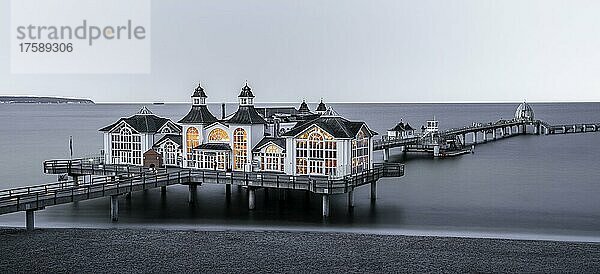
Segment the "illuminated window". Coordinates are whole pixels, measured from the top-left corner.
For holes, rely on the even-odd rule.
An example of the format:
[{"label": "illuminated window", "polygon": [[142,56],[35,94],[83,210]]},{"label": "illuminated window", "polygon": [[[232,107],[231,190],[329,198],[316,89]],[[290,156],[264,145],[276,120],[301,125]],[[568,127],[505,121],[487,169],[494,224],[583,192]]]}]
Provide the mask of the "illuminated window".
[{"label": "illuminated window", "polygon": [[359,173],[365,171],[369,169],[369,137],[363,129],[361,129],[356,138],[352,142],[352,173]]},{"label": "illuminated window", "polygon": [[335,139],[331,135],[317,127],[315,127],[296,138],[296,174],[334,175],[335,177],[337,169],[337,144]]},{"label": "illuminated window", "polygon": [[228,135],[223,129],[217,128],[215,129],[213,129],[209,134],[208,140],[210,141],[229,142],[230,140]]},{"label": "illuminated window", "polygon": [[234,131],[233,136],[233,141],[234,163],[234,169],[239,170],[243,170],[248,160],[247,157],[247,134],[245,130],[241,128],[239,128]]},{"label": "illuminated window", "polygon": [[268,171],[284,172],[284,157],[283,150],[279,147],[275,145],[270,145],[265,148],[264,152],[260,153],[261,163],[261,170]]},{"label": "illuminated window", "polygon": [[199,144],[199,136],[198,131],[195,127],[191,127],[187,129],[186,136],[186,142],[187,166],[189,167],[193,167],[195,166],[194,159],[193,148],[197,147]]},{"label": "illuminated window", "polygon": [[227,170],[229,167],[229,153],[225,151],[203,151],[197,150],[195,151],[197,162],[196,168],[215,170]]}]

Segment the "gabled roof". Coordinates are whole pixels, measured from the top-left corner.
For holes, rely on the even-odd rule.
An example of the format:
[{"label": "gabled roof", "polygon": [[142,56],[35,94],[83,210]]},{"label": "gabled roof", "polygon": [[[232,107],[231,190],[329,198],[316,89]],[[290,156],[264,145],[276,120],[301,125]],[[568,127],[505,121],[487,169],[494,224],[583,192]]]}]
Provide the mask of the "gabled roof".
[{"label": "gabled roof", "polygon": [[218,120],[210,111],[204,104],[199,106],[192,106],[192,107],[186,116],[179,120],[179,123],[196,124],[208,124],[216,122]]},{"label": "gabled roof", "polygon": [[227,123],[234,124],[265,124],[267,123],[263,117],[259,115],[259,114],[253,106],[239,106],[237,111],[232,117],[227,120]]},{"label": "gabled roof", "polygon": [[369,129],[365,122],[351,121],[341,117],[337,116],[321,116],[321,117],[308,121],[299,123],[293,128],[282,135],[285,136],[295,136],[303,132],[313,126],[317,126],[330,134],[336,138],[354,138],[358,133],[360,129],[364,126],[366,127],[371,135],[377,135],[377,133]]},{"label": "gabled roof", "polygon": [[122,122],[126,122],[130,126],[134,128],[137,132],[144,133],[157,133],[160,128],[164,126],[168,122],[172,122],[170,119],[159,117],[153,114],[145,107],[143,107],[138,114],[125,118],[121,118],[116,122],[110,125],[100,129],[100,131],[109,131]]},{"label": "gabled roof", "polygon": [[171,134],[167,134],[164,136],[156,142],[154,142],[156,143],[152,146],[155,147],[159,145],[167,140],[170,140],[174,142],[180,146],[182,145],[182,136],[180,135]]},{"label": "gabled roof", "polygon": [[231,151],[231,149],[229,145],[225,143],[203,143],[193,149],[210,150],[226,150]]},{"label": "gabled roof", "polygon": [[285,138],[284,138],[265,137],[252,149],[254,150],[251,151],[256,152],[260,151],[261,148],[271,143],[276,145],[280,147],[285,153],[286,148],[286,145]]},{"label": "gabled roof", "polygon": [[388,130],[391,131],[401,132],[404,131],[408,131],[415,130],[407,123],[399,122],[397,125],[390,129]]}]

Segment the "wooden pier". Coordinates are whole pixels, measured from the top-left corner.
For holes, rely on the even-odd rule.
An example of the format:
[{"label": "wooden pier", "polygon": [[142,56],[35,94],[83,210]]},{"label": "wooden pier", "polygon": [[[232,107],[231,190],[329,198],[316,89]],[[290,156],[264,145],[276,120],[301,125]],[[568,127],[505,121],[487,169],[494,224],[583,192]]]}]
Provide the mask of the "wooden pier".
[{"label": "wooden pier", "polygon": [[[135,191],[140,191],[160,187],[164,195],[167,186],[174,185],[188,185],[190,191],[188,201],[193,204],[196,199],[197,186],[203,184],[218,184],[225,185],[227,197],[231,194],[231,185],[244,186],[248,192],[248,205],[250,210],[255,209],[255,190],[268,188],[305,191],[321,194],[323,202],[323,216],[327,217],[329,213],[329,203],[330,195],[344,194],[348,195],[348,206],[353,207],[354,203],[353,194],[356,187],[371,184],[371,198],[376,199],[376,188],[378,180],[385,177],[400,177],[404,175],[404,165],[395,163],[380,163],[374,164],[373,168],[361,173],[339,178],[330,178],[323,176],[296,176],[274,173],[252,172],[232,172],[179,168],[170,168],[150,169],[136,166],[122,165],[106,165],[93,163],[82,159],[75,160],[50,160],[44,162],[44,173],[49,174],[68,174],[72,179],[68,181],[58,182],[26,187],[14,188],[0,191],[0,215],[10,213],[22,211],[26,211],[26,226],[29,231],[34,228],[34,212],[49,206],[105,197],[110,197],[111,201],[110,215],[113,221],[118,221],[118,198],[123,195],[127,195]],[[80,177],[89,175],[93,178],[87,182],[83,182]]]},{"label": "wooden pier", "polygon": [[[582,123],[559,125],[552,125],[540,120],[529,121],[509,120],[500,120],[496,122],[486,123],[476,123],[471,126],[468,126],[440,131],[432,138],[428,138],[431,136],[423,136],[408,138],[387,138],[385,135],[382,139],[373,141],[373,150],[384,150],[384,161],[388,161],[391,148],[400,148],[402,152],[420,152],[432,154],[435,157],[444,157],[460,155],[468,152],[468,147],[522,134],[549,135],[557,134],[578,133],[598,132],[600,129],[600,123]],[[460,144],[461,148],[446,151],[441,147],[449,140],[453,140]]]}]

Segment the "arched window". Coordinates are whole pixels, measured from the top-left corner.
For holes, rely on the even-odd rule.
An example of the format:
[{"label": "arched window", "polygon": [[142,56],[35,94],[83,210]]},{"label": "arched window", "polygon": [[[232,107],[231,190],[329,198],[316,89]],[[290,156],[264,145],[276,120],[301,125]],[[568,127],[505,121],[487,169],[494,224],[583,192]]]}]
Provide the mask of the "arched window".
[{"label": "arched window", "polygon": [[299,174],[335,175],[336,175],[337,165],[337,144],[335,139],[331,135],[317,127],[315,127],[296,138],[296,173]]},{"label": "arched window", "polygon": [[176,165],[177,156],[177,152],[176,148],[174,144],[170,142],[167,142],[165,145],[163,156],[165,165]]},{"label": "arched window", "polygon": [[210,141],[229,142],[230,140],[228,135],[227,132],[222,129],[218,128],[214,128],[209,134],[208,139]]},{"label": "arched window", "polygon": [[354,140],[352,140],[352,173],[359,173],[368,170],[370,162],[369,155],[370,155],[369,150],[369,137],[366,133],[364,129],[361,129]]},{"label": "arched window", "polygon": [[194,166],[194,162],[192,150],[199,145],[199,136],[198,131],[195,127],[191,127],[187,129],[186,135],[187,165],[188,167],[192,167]]},{"label": "arched window", "polygon": [[112,163],[119,164],[131,164],[140,165],[142,156],[141,151],[141,138],[138,134],[133,134],[130,128],[124,127],[117,133],[113,133],[111,139],[111,149]]},{"label": "arched window", "polygon": [[275,145],[271,144],[265,148],[264,152],[260,153],[261,163],[261,170],[268,171],[284,172],[284,157],[283,150],[279,147]]},{"label": "arched window", "polygon": [[161,132],[161,133],[166,134],[171,133],[171,131],[169,127],[165,127]]},{"label": "arched window", "polygon": [[245,130],[241,128],[239,128],[234,131],[233,136],[233,141],[234,163],[234,169],[239,170],[243,170],[248,160],[247,157],[247,134]]}]

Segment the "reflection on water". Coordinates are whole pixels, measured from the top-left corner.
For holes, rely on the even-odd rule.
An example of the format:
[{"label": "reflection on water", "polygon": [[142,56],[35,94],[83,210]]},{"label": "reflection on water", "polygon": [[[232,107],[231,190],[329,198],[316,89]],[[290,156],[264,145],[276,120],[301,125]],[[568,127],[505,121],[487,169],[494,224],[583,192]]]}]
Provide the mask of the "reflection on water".
[{"label": "reflection on water", "polygon": [[[451,159],[434,159],[392,150],[391,160],[406,163],[406,177],[383,179],[378,185],[378,199],[372,202],[368,185],[355,190],[355,208],[348,209],[346,195],[334,195],[331,200],[331,217],[325,220],[321,216],[321,196],[294,191],[283,194],[276,190],[257,190],[256,210],[248,211],[246,190],[233,186],[231,198],[226,200],[225,186],[205,185],[199,187],[197,204],[188,205],[188,187],[171,185],[163,197],[159,189],[136,192],[130,198],[120,197],[118,223],[110,222],[109,199],[105,198],[52,207],[36,213],[36,225],[46,227],[147,227],[201,229],[282,229],[352,231],[392,233],[486,236],[509,233],[527,238],[539,238],[545,235],[587,236],[600,240],[600,186],[596,179],[600,174],[598,159],[600,133],[550,136],[519,136],[475,147],[475,153]],[[68,156],[68,135],[74,136],[75,155],[96,153],[103,143],[98,129],[122,116],[135,113],[139,105],[50,106],[0,106],[0,111],[4,118],[0,127],[0,143],[6,152],[0,156],[0,188],[5,188],[51,181],[56,177],[41,174],[41,160]],[[508,104],[474,104],[452,105],[420,104],[340,104],[333,107],[348,118],[365,120],[375,130],[382,133],[401,118],[416,126],[435,114],[444,129],[470,124],[474,121],[489,121],[510,117],[516,105]],[[583,121],[600,121],[600,104],[533,104],[537,117],[552,123]],[[149,106],[155,113],[176,119],[187,112],[188,105]],[[0,216],[0,226],[24,226],[24,213]],[[377,152],[374,159],[382,159],[381,153]],[[217,114],[219,106],[211,106]]]}]

